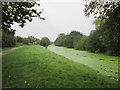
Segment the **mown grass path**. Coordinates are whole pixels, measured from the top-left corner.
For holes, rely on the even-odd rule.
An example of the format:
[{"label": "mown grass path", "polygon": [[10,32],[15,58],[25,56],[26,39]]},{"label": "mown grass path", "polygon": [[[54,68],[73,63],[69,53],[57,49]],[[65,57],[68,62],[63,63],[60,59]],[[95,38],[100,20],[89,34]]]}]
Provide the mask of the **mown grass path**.
[{"label": "mown grass path", "polygon": [[118,83],[117,81],[113,79],[109,79],[109,78],[101,74],[97,71],[91,68],[84,65],[70,60],[62,56],[58,55],[53,52],[52,52],[46,48],[43,47],[39,45],[35,45],[31,46],[27,46],[16,50],[15,51],[5,55],[3,55],[2,60],[2,80],[3,88],[116,88],[118,87]]},{"label": "mown grass path", "polygon": [[21,48],[25,46],[20,46],[18,47],[8,49],[10,48],[7,49],[9,50],[5,50],[0,52],[0,56],[11,53],[12,52],[20,48]]},{"label": "mown grass path", "polygon": [[69,59],[73,61],[78,62],[82,64],[86,65],[94,69],[99,71],[101,73],[108,76],[110,78],[116,79],[117,81],[118,77],[118,57],[110,56],[102,54],[89,53],[88,51],[83,51],[67,48],[63,47],[59,47],[52,45],[51,45],[47,48],[52,51]]}]

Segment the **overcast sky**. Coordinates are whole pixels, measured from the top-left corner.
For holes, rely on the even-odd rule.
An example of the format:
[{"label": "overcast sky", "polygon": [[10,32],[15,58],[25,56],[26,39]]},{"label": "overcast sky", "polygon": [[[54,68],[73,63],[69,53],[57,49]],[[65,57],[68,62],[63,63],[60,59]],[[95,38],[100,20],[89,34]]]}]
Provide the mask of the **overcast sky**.
[{"label": "overcast sky", "polygon": [[24,37],[31,36],[31,35],[36,37],[40,39],[42,37],[50,37],[48,38],[52,41],[54,41],[60,33],[64,33],[67,34],[74,30],[79,31],[84,34],[87,35],[89,35],[90,31],[94,29],[94,25],[92,25],[93,17],[94,16],[86,17],[85,18],[84,12],[84,8],[85,2],[81,0],[41,0],[40,2],[41,6],[36,8],[39,10],[42,10],[40,9],[44,8],[44,10],[41,16],[45,18],[45,20],[41,20],[38,18],[34,18],[32,22],[27,22],[24,28],[20,28],[19,26],[15,24],[13,27],[16,28],[16,36],[20,36]]}]

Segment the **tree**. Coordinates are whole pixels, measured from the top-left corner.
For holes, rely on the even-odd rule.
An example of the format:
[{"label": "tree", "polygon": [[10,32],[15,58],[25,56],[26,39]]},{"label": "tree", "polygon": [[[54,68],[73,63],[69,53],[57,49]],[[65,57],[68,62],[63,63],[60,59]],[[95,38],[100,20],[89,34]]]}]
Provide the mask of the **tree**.
[{"label": "tree", "polygon": [[40,39],[37,39],[35,42],[35,44],[40,44]]},{"label": "tree", "polygon": [[71,33],[70,31],[70,35],[71,37],[73,42],[71,43],[73,43],[72,47],[74,48],[76,44],[81,38],[83,36],[82,33],[81,33],[77,31],[72,31]]},{"label": "tree", "polygon": [[79,40],[82,36],[82,34],[80,32],[76,31],[71,31],[73,32],[69,32],[71,33],[67,35],[65,39],[65,46],[69,48],[74,48],[75,45]]},{"label": "tree", "polygon": [[[14,24],[15,21],[18,25],[19,24],[20,27],[24,27],[24,26],[26,22],[27,21],[31,22],[32,21],[32,17],[38,17],[43,20],[45,19],[43,18],[41,18],[40,13],[41,15],[42,11],[38,12],[36,9],[32,8],[36,6],[37,4],[37,6],[41,5],[35,2],[2,2],[2,31],[5,31],[2,33],[4,33],[2,37],[3,38],[2,42],[3,40],[3,46],[14,46],[15,43],[14,36],[16,30],[10,27]],[[28,42],[29,41],[26,39],[24,39],[24,43],[29,43]],[[9,39],[10,37],[11,39],[11,40]],[[12,43],[13,41],[14,43]],[[11,45],[12,44],[14,45]],[[26,41],[27,40],[27,42]]]},{"label": "tree", "polygon": [[101,38],[100,36],[101,40],[106,47],[107,49],[107,53],[111,55],[118,55],[119,57],[120,53],[120,47],[118,45],[120,44],[119,40],[120,42],[120,30],[119,32],[120,26],[120,2],[119,0],[115,2],[108,2],[108,1],[103,3],[97,2],[91,2],[87,4],[86,5],[85,12],[86,16],[89,16],[90,14],[94,14],[95,18],[100,19],[105,21],[105,23],[104,24],[100,26],[102,33]]},{"label": "tree", "polygon": [[28,36],[28,39],[29,43],[34,44],[37,40],[38,39],[33,36]]},{"label": "tree", "polygon": [[69,48],[73,48],[73,39],[70,35],[66,35],[65,38],[64,42],[64,46]]},{"label": "tree", "polygon": [[63,33],[61,33],[55,41],[55,45],[60,46],[64,46],[70,48],[74,48],[76,43],[80,40],[83,35],[81,35],[83,34],[77,31],[73,31],[71,32],[69,33],[71,34],[66,35]]},{"label": "tree", "polygon": [[2,30],[6,31],[4,32],[10,33],[14,35],[15,33],[15,29],[12,29],[11,26],[12,24],[13,26],[14,22],[18,23],[20,27],[24,27],[24,26],[26,22],[26,20],[30,21],[30,22],[32,21],[32,17],[39,17],[39,18],[44,20],[44,18],[41,18],[40,13],[41,15],[42,11],[39,12],[35,9],[32,8],[36,5],[40,6],[38,5],[41,5],[35,2],[21,2],[23,3],[19,2],[2,2]]},{"label": "tree", "polygon": [[40,42],[40,45],[46,47],[47,48],[50,44],[50,39],[49,41],[48,37],[43,37]]},{"label": "tree", "polygon": [[7,32],[2,31],[2,47],[11,47],[15,46],[16,42],[16,37],[15,39],[14,35],[6,33]]},{"label": "tree", "polygon": [[62,33],[61,34],[60,33],[58,37],[55,41],[55,45],[58,46],[64,46],[65,35],[66,34]]},{"label": "tree", "polygon": [[29,42],[28,38],[23,38],[23,44],[24,44],[28,45],[29,43]]},{"label": "tree", "polygon": [[86,50],[86,46],[85,48],[86,44],[86,43],[88,36],[82,36],[82,37],[76,44],[74,48],[78,50]]},{"label": "tree", "polygon": [[86,50],[88,50],[95,53],[101,53],[106,52],[106,48],[100,40],[101,32],[100,30],[96,30],[92,31],[86,42]]},{"label": "tree", "polygon": [[101,42],[105,45],[103,46],[106,46],[107,54],[110,55],[115,55],[119,56],[120,54],[120,47],[118,45],[120,44],[119,40],[120,42],[120,33],[119,29],[114,27],[113,22],[110,22],[106,21],[105,24],[100,26],[100,29],[102,33],[100,37]]},{"label": "tree", "polygon": [[20,43],[23,43],[23,38],[19,36],[16,36],[16,41]]},{"label": "tree", "polygon": [[107,1],[100,2],[102,1],[100,0],[98,1],[91,1],[90,3],[86,3],[84,11],[85,11],[85,15],[88,16],[92,14],[94,14],[95,18],[106,19],[115,19],[113,20],[120,18],[119,16],[120,14],[119,10],[120,12],[120,1],[113,2]]}]

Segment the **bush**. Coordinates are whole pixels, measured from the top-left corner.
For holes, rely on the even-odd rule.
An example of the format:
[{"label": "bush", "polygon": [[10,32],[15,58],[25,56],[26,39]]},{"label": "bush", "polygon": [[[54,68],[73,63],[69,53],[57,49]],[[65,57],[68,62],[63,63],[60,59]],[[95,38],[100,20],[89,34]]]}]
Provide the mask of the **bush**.
[{"label": "bush", "polygon": [[40,45],[46,47],[47,49],[48,45],[50,45],[50,41],[47,37],[43,37],[40,42]]}]

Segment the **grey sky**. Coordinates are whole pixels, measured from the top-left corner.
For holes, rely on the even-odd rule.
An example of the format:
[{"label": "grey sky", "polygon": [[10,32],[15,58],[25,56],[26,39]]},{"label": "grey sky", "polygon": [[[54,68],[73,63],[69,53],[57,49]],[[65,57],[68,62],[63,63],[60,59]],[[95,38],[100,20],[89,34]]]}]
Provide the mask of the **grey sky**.
[{"label": "grey sky", "polygon": [[94,25],[92,25],[93,17],[94,16],[86,17],[85,18],[84,12],[84,8],[85,2],[84,2],[81,0],[63,0],[45,0],[41,0],[41,6],[36,8],[39,10],[42,10],[40,9],[44,8],[44,10],[41,16],[45,18],[45,21],[38,18],[34,18],[34,19],[31,23],[27,22],[24,28],[20,28],[19,26],[15,24],[13,27],[17,29],[16,34],[18,36],[26,37],[31,35],[36,37],[39,38],[47,36],[52,41],[53,41],[57,38],[58,34],[63,33],[67,34],[74,30],[79,31],[84,34],[87,35],[89,35],[90,31],[94,29]]}]

